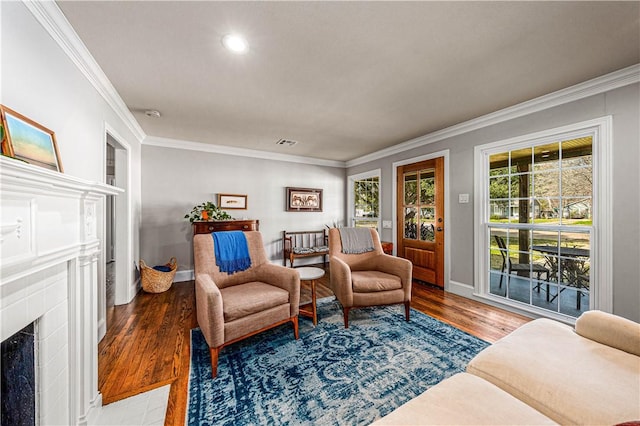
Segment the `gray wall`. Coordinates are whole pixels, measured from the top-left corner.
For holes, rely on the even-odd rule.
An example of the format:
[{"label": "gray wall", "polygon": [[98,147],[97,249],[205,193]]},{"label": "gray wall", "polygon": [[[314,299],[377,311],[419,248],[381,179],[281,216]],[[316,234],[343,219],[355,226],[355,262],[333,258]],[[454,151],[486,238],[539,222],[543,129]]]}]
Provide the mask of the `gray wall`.
[{"label": "gray wall", "polygon": [[[613,115],[613,210],[614,214],[613,233],[613,295],[614,313],[640,322],[640,177],[639,169],[640,151],[640,86],[635,84],[474,131],[371,162],[347,168],[347,176],[378,168],[382,168],[382,214],[385,219],[392,217],[392,163],[446,149],[450,149],[449,186],[448,191],[450,199],[450,221],[447,228],[451,238],[450,249],[451,281],[474,286],[473,250],[474,220],[473,198],[474,186],[474,146],[609,115]],[[458,193],[471,193],[471,202],[467,204],[458,204]],[[382,239],[392,239],[391,230],[383,230]]]},{"label": "gray wall", "polygon": [[[343,221],[345,208],[345,168],[339,168],[253,158],[143,145],[142,152],[142,191],[141,258],[150,265],[165,263],[173,256],[177,258],[180,270],[193,270],[191,224],[183,217],[193,206],[205,201],[212,201],[217,204],[217,193],[248,195],[248,210],[227,210],[236,219],[260,219],[260,228],[269,257],[273,262],[282,261],[281,236],[283,230],[308,230],[323,229],[325,225]],[[285,212],[286,189],[288,187],[323,188],[323,212]],[[320,261],[311,257],[310,261]]]}]

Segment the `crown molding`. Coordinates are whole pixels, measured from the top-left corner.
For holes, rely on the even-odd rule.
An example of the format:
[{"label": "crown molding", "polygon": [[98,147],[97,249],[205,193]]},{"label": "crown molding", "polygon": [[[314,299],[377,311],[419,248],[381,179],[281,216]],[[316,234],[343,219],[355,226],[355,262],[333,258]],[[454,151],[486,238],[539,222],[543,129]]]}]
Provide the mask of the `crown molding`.
[{"label": "crown molding", "polygon": [[66,18],[55,1],[42,1],[22,0],[25,6],[82,73],[131,131],[140,143],[146,137],[145,133],[114,87]]},{"label": "crown molding", "polygon": [[549,94],[464,122],[449,127],[393,146],[346,162],[346,167],[352,167],[446,139],[510,120],[550,108],[582,99],[632,84],[640,82],[640,63],[625,68]]},{"label": "crown molding", "polygon": [[330,160],[276,153],[272,152],[256,150],[204,143],[151,136],[147,136],[142,142],[143,145],[155,146],[160,147],[213,153],[237,156],[256,158],[268,160],[281,161],[306,164],[331,167],[345,168],[346,164],[344,161]]},{"label": "crown molding", "polygon": [[386,157],[449,138],[557,106],[568,103],[628,85],[640,82],[640,64],[636,64],[608,74],[498,111],[461,123],[449,127],[345,162],[319,159],[223,146],[153,137],[147,136],[114,87],[95,60],[55,2],[49,1],[22,0],[26,7],[57,43],[132,132],[139,142],[151,145],[243,156],[343,168],[355,166]]}]

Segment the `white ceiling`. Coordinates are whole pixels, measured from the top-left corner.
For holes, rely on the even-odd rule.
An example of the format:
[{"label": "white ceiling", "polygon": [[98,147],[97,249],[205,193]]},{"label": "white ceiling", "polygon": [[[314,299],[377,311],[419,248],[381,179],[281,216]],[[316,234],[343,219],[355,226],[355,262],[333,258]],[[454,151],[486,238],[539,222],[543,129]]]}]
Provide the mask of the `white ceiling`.
[{"label": "white ceiling", "polygon": [[[640,2],[313,2],[57,1],[58,5],[132,112],[147,135],[339,161],[350,160],[640,62]],[[229,32],[241,32],[250,42],[250,52],[236,56],[223,48],[220,39]],[[158,109],[162,114],[160,120],[144,116],[145,109]],[[282,137],[300,142],[292,147],[275,145]]]}]

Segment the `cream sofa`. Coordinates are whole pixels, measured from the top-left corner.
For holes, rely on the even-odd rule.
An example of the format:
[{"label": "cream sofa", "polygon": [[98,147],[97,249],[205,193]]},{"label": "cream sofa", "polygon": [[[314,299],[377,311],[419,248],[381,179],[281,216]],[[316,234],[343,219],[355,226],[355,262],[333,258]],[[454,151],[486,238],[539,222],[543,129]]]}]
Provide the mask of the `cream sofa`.
[{"label": "cream sofa", "polygon": [[443,381],[376,422],[375,425],[466,424],[480,425],[515,424],[541,425],[546,424],[609,425],[640,420],[640,324],[600,311],[588,311],[578,319],[574,328],[549,319],[538,319],[526,324],[481,352],[469,364],[466,371]]}]

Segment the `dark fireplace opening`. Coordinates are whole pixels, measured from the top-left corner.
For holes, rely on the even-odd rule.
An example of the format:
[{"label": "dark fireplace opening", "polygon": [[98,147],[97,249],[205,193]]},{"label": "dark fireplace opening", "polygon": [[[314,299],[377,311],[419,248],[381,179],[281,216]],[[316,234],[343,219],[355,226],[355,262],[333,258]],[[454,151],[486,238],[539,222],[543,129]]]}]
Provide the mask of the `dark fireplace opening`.
[{"label": "dark fireplace opening", "polygon": [[36,411],[35,354],[35,346],[34,323],[31,323],[23,329],[1,343],[1,426],[7,426],[24,425],[35,426]]}]

